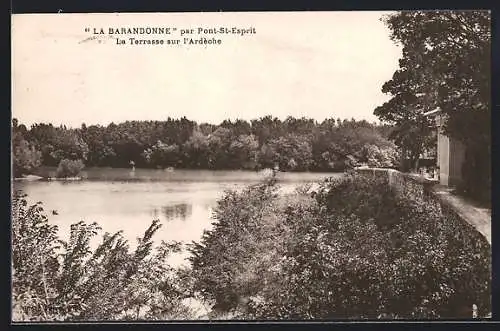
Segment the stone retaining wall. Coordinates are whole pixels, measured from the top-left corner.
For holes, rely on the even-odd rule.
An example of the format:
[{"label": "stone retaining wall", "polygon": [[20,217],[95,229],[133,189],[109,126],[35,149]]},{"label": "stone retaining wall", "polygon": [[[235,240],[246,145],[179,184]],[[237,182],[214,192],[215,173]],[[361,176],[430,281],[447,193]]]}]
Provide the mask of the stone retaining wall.
[{"label": "stone retaining wall", "polygon": [[434,180],[429,180],[420,176],[415,174],[403,173],[399,171],[394,169],[382,168],[356,168],[356,171],[361,174],[377,176],[386,176],[388,180],[389,186],[397,192],[402,192],[409,189],[418,191],[423,194],[427,194],[430,193],[432,187],[439,182]]},{"label": "stone retaining wall", "polygon": [[439,202],[443,213],[450,215],[450,217],[457,217],[463,222],[465,227],[471,227],[478,232],[491,244],[491,212],[483,208],[476,207],[469,203],[465,199],[449,193],[450,189],[444,189],[438,185],[438,181],[430,180],[426,179],[421,176],[414,174],[403,173],[397,170],[384,168],[356,168],[357,172],[365,175],[382,176],[386,176],[391,188],[400,193],[409,190],[425,196]]},{"label": "stone retaining wall", "polygon": [[[430,199],[439,203],[441,211],[451,222],[457,222],[467,228],[473,230],[472,233],[477,234],[477,240],[481,241],[485,239],[489,244],[491,250],[491,211],[484,208],[478,208],[461,197],[453,194],[450,188],[439,186],[437,181],[428,180],[420,176],[401,172],[393,169],[373,168],[357,168],[356,171],[361,174],[373,176],[386,176],[391,188],[400,193],[411,190],[413,194],[415,193],[424,195],[426,199]],[[472,318],[491,318],[491,312],[486,316],[478,316],[476,304],[471,307]]]}]

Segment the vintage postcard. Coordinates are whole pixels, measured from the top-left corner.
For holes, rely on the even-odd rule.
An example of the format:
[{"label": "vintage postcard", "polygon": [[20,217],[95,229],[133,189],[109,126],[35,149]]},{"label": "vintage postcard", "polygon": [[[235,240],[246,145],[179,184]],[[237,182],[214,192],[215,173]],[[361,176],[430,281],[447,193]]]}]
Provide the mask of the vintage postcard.
[{"label": "vintage postcard", "polygon": [[241,12],[70,14],[20,14],[12,16],[12,322],[69,322],[207,320],[437,320],[491,318],[491,58],[491,20],[489,11],[341,11],[337,12]]}]

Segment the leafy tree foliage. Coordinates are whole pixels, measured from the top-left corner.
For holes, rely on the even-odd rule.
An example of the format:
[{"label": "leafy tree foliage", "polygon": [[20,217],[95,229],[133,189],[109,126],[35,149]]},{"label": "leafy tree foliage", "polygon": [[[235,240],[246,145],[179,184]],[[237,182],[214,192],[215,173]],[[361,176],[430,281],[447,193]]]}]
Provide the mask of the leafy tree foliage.
[{"label": "leafy tree foliage", "polygon": [[78,175],[84,167],[83,161],[79,160],[74,160],[62,159],[59,164],[56,171],[56,176],[59,178],[65,178],[74,177]]},{"label": "leafy tree foliage", "polygon": [[12,249],[12,288],[13,320],[18,321],[86,321],[160,319],[188,319],[193,317],[192,310],[183,303],[183,299],[189,295],[180,272],[168,265],[167,259],[171,254],[179,251],[181,247],[180,243],[172,242],[153,245],[152,238],[161,225],[158,221],[153,221],[139,240],[133,252],[120,232],[113,234],[105,233],[98,247],[92,250],[90,243],[99,233],[100,227],[95,223],[87,224],[82,221],[72,225],[68,241],[59,239],[57,227],[49,223],[40,202],[29,206],[25,195],[17,191],[13,200]]},{"label": "leafy tree foliage", "polygon": [[490,83],[491,61],[490,57],[491,45],[491,20],[489,11],[409,11],[387,16],[385,22],[391,31],[393,40],[403,45],[403,57],[400,62],[400,69],[396,72],[393,80],[386,85],[387,90],[407,91],[417,98],[418,104],[427,108],[438,106],[449,115],[447,126],[447,133],[464,141],[480,139],[489,143],[490,97],[491,99]]},{"label": "leafy tree foliage", "polygon": [[143,152],[143,156],[147,164],[157,167],[168,167],[172,166],[173,167],[177,165],[177,160],[179,156],[179,149],[178,145],[174,144],[170,145],[166,144],[159,140],[157,143]]},{"label": "leafy tree foliage", "polygon": [[463,142],[466,147],[467,160],[464,171],[466,188],[473,196],[488,195],[491,187],[491,131],[490,127],[491,109],[490,101],[491,97],[490,73],[491,69],[491,20],[489,11],[405,11],[385,16],[384,22],[391,31],[391,38],[403,46],[403,55],[399,63],[399,68],[394,74],[392,79],[384,84],[382,91],[394,97],[374,111],[381,120],[396,124],[392,137],[399,146],[403,147],[412,161],[430,143],[429,130],[431,123],[421,114],[439,107],[447,117],[444,130],[446,134]]},{"label": "leafy tree foliage", "polygon": [[263,152],[268,159],[267,165],[275,164],[279,165],[280,169],[287,170],[308,170],[312,162],[312,146],[306,136],[299,136],[295,134],[291,134],[272,139],[263,146]]},{"label": "leafy tree foliage", "polygon": [[37,150],[34,146],[22,138],[21,140],[16,140],[14,147],[14,151],[13,156],[14,160],[14,175],[18,176],[31,173],[38,168],[41,164],[41,152]]},{"label": "leafy tree foliage", "polygon": [[[283,171],[341,171],[360,163],[369,163],[378,166],[397,167],[397,158],[385,157],[397,153],[394,144],[387,139],[387,126],[372,124],[365,121],[345,120],[344,121],[329,119],[319,123],[311,119],[289,117],[283,121],[267,116],[250,122],[239,120],[234,121],[226,120],[219,125],[198,124],[185,118],[175,119],[169,118],[165,121],[129,121],[118,124],[112,123],[107,126],[92,125],[74,129],[55,127],[51,124],[34,124],[29,131],[23,125],[18,128],[30,148],[24,143],[17,143],[27,160],[35,157],[37,153],[28,158],[32,150],[41,151],[41,158],[37,159],[47,166],[57,166],[64,159],[75,161],[82,160],[86,166],[117,167],[129,167],[131,160],[138,167],[163,168],[220,169],[244,169],[253,170],[279,165]],[[25,165],[26,171],[30,171],[38,165],[37,160],[32,167]],[[19,168],[23,167],[22,162],[26,163],[19,156]]]},{"label": "leafy tree foliage", "polygon": [[12,125],[12,150],[13,172],[14,176],[18,177],[25,174],[29,174],[36,170],[42,164],[42,154],[33,144],[26,140],[27,130],[24,125],[18,125],[17,119],[14,119]]},{"label": "leafy tree foliage", "polygon": [[69,129],[63,126],[57,127],[52,126],[52,124],[34,124],[27,134],[30,140],[36,145],[38,149],[42,151],[42,156],[44,165],[57,166],[62,159],[78,160],[77,159],[87,160],[89,151],[88,145],[83,139],[80,130],[76,129]]}]

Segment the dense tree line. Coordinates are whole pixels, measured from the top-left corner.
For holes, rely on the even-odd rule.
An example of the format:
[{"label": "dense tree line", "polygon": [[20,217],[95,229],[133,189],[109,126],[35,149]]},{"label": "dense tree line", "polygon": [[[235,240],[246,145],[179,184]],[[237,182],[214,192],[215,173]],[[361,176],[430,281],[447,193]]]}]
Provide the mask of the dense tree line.
[{"label": "dense tree line", "polygon": [[153,168],[226,169],[247,169],[251,170],[278,166],[285,171],[340,171],[359,163],[368,163],[375,166],[396,166],[398,159],[395,145],[387,139],[390,127],[370,123],[366,121],[326,119],[321,124],[311,119],[288,117],[285,121],[269,116],[247,122],[243,120],[226,120],[218,125],[196,123],[185,118],[177,119],[169,118],[165,121],[129,121],[118,124],[111,123],[107,126],[82,124],[80,128],[70,128],[41,123],[32,125],[29,129],[13,119],[13,145],[14,171],[16,175],[29,173],[41,165],[57,167],[62,160],[82,160],[86,167],[129,167],[131,162],[137,167]]}]

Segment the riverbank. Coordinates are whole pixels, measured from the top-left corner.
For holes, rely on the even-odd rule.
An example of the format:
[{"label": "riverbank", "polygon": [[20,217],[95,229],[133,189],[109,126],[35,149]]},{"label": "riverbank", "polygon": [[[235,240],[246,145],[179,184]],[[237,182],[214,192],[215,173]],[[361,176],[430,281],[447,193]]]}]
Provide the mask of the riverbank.
[{"label": "riverbank", "polygon": [[77,181],[82,180],[82,177],[67,177],[61,178],[53,177],[49,177],[45,179],[49,181]]},{"label": "riverbank", "polygon": [[63,178],[53,177],[45,177],[33,175],[26,175],[28,176],[19,177],[15,177],[14,180],[17,181],[67,181],[77,181],[82,180],[82,177],[67,177]]},{"label": "riverbank", "polygon": [[[491,310],[491,253],[489,243],[471,227],[464,226],[459,218],[453,217],[440,207],[439,202],[424,194],[423,189],[395,178],[389,183],[389,176],[370,176],[353,174],[322,183],[313,198],[308,191],[285,197],[275,195],[272,186],[261,186],[228,196],[220,202],[216,212],[217,224],[194,249],[192,261],[196,289],[215,301],[214,308],[221,312],[231,313],[243,319],[334,319],[339,318],[406,319],[473,318],[473,305],[478,306],[479,316],[486,316]],[[393,185],[401,185],[401,189],[393,189]]]},{"label": "riverbank", "polygon": [[[167,181],[208,182],[217,182],[222,180],[226,182],[233,182],[252,183],[263,179],[271,174],[272,170],[259,171],[239,170],[204,170],[182,169],[175,169],[172,171],[160,169],[136,168],[134,171],[129,168],[108,168],[92,167],[83,169],[78,176],[83,180],[102,181],[145,181],[152,182],[156,181],[161,182]],[[279,181],[286,183],[305,182],[317,181],[318,179],[330,176],[337,176],[342,173],[330,172],[277,172],[276,175]],[[41,167],[34,175],[44,178],[51,178],[56,177],[56,167]]]},{"label": "riverbank", "polygon": [[32,181],[43,180],[44,178],[45,177],[34,175],[24,175],[26,176],[19,177],[15,177],[14,180],[17,181]]},{"label": "riverbank", "polygon": [[[480,317],[490,311],[490,289],[491,253],[488,242],[470,227],[464,227],[460,220],[445,213],[436,201],[425,195],[423,191],[396,176],[366,176],[350,173],[343,176],[322,178],[313,190],[310,183],[283,194],[274,180],[259,181],[250,186],[245,182],[239,182],[238,190],[226,191],[221,188],[235,186],[210,182],[187,182],[157,183],[117,181],[85,181],[77,185],[39,184],[31,186],[40,193],[31,197],[59,213],[48,218],[66,227],[64,239],[71,241],[70,233],[95,233],[93,225],[69,225],[76,220],[105,220],[114,215],[111,223],[103,224],[103,231],[113,233],[123,230],[117,238],[128,241],[131,246],[115,252],[112,244],[107,254],[121,254],[132,263],[135,251],[143,249],[140,242],[135,246],[137,234],[154,233],[151,257],[141,262],[140,273],[131,284],[125,281],[129,262],[112,268],[113,272],[104,278],[100,269],[89,266],[89,280],[95,278],[95,288],[106,286],[115,290],[96,292],[86,298],[79,314],[83,319],[95,316],[121,320],[126,312],[120,310],[123,300],[140,312],[127,315],[129,319],[221,318],[244,319],[334,319],[343,318],[402,319],[471,318],[473,304],[478,307]],[[144,199],[147,195],[147,205],[158,205],[165,218],[156,223],[160,228],[144,232],[144,224],[156,217],[148,211],[140,219],[135,207],[145,208]],[[161,252],[181,252],[187,245],[190,264],[181,266],[171,265]],[[181,197],[198,198],[198,207],[178,203]],[[175,290],[158,291],[158,283],[171,285]],[[108,276],[117,283],[111,286],[99,283]],[[194,315],[192,305],[209,308]],[[60,194],[50,201],[50,189]],[[87,242],[91,253],[98,249]],[[191,191],[178,191],[182,184]],[[21,250],[31,250],[29,245],[21,245]],[[105,242],[97,235],[97,245]],[[79,296],[78,288],[69,292]],[[102,310],[106,306],[106,315],[99,315]],[[212,205],[211,210],[202,208]],[[155,245],[163,241],[168,244]]]}]

